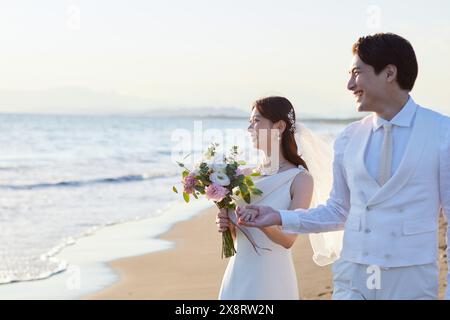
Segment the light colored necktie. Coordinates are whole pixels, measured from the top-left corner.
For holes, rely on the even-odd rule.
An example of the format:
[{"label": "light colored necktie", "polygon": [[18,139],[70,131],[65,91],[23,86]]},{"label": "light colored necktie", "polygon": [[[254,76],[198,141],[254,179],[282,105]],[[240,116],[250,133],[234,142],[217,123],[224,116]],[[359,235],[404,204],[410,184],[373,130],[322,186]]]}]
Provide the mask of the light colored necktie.
[{"label": "light colored necktie", "polygon": [[383,125],[384,131],[384,137],[382,146],[381,150],[379,166],[378,175],[378,181],[381,187],[389,180],[391,174],[392,156],[392,144],[393,146],[392,137],[392,123],[388,123]]}]

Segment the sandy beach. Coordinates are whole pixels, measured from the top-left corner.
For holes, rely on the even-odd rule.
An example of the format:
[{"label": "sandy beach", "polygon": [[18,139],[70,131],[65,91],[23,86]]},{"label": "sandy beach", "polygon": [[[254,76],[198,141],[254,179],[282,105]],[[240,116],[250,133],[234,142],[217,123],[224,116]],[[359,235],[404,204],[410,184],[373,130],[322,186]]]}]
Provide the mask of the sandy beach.
[{"label": "sandy beach", "polygon": [[[160,238],[176,242],[174,249],[113,261],[110,265],[120,276],[120,281],[105,289],[95,294],[85,297],[87,299],[217,299],[222,277],[228,261],[220,258],[221,238],[215,227],[215,208],[206,210],[191,220],[179,223]],[[311,259],[312,251],[306,236],[299,236],[292,250],[300,289],[300,294],[303,299],[330,299],[332,290],[331,285],[331,267],[318,267]]]},{"label": "sandy beach", "polygon": [[[84,297],[86,299],[217,299],[222,276],[228,260],[220,258],[220,252],[221,238],[215,227],[215,209],[211,208],[204,211],[193,219],[179,223],[168,232],[162,235],[160,239],[169,240],[175,242],[175,248],[168,250],[114,261],[109,264],[120,276],[120,280],[116,283],[97,293]],[[312,252],[307,236],[300,235],[293,248],[294,263],[296,268],[301,299],[330,299],[332,291],[331,266],[321,267],[315,265],[311,258]],[[440,242],[441,285],[440,295],[441,299],[445,288],[444,284],[447,268],[445,261],[445,223],[441,219]]]}]

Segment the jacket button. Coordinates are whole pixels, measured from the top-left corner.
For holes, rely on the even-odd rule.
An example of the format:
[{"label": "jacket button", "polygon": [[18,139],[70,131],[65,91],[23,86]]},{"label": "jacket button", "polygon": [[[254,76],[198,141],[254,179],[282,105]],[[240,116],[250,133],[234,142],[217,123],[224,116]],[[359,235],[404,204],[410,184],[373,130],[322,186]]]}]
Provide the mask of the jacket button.
[{"label": "jacket button", "polygon": [[387,259],[388,259],[392,256],[390,254],[386,254],[384,257]]},{"label": "jacket button", "polygon": [[366,210],[369,211],[373,208],[370,206],[366,206]]},{"label": "jacket button", "polygon": [[365,229],[365,233],[370,233],[372,231],[369,229]]},{"label": "jacket button", "polygon": [[396,237],[396,233],[394,232],[392,232],[391,235],[392,237]]},{"label": "jacket button", "polygon": [[363,252],[363,256],[368,256],[368,252]]}]

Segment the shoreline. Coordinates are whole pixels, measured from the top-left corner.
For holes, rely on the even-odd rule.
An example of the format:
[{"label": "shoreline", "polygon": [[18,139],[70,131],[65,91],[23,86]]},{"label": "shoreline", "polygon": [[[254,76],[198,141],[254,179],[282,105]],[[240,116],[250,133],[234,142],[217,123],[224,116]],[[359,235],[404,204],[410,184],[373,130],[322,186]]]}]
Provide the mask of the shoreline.
[{"label": "shoreline", "polygon": [[[104,289],[82,298],[88,300],[123,299],[194,300],[217,300],[223,274],[228,263],[228,259],[221,259],[221,235],[217,232],[215,224],[216,208],[208,208],[190,220],[178,223],[167,232],[159,236],[158,239],[174,243],[174,247],[167,250],[134,257],[118,259],[108,264],[119,276],[118,281]],[[292,249],[301,299],[330,299],[332,291],[331,282],[331,266],[319,267],[312,260],[312,250],[307,236],[300,234]]]},{"label": "shoreline", "polygon": [[180,222],[191,219],[211,205],[207,201],[199,200],[185,208],[179,200],[167,206],[163,214],[136,220],[127,221],[103,227],[88,235],[77,239],[75,243],[65,247],[53,257],[67,264],[67,269],[44,279],[12,282],[0,285],[0,299],[10,300],[15,299],[42,299],[46,300],[79,299],[108,287],[119,280],[119,276],[115,270],[110,267],[109,262],[124,258],[137,256],[169,249],[173,247],[173,243],[159,238],[163,234]]},{"label": "shoreline", "polygon": [[[204,210],[192,219],[175,224],[170,230],[157,238],[163,241],[168,241],[174,244],[171,249],[129,258],[123,258],[110,262],[109,266],[119,275],[118,281],[102,290],[82,298],[89,300],[120,299],[157,300],[213,300],[217,299],[222,279],[228,260],[220,258],[221,238],[215,227],[215,208],[209,208]],[[332,293],[332,278],[331,265],[320,267],[315,264],[312,259],[312,250],[307,235],[300,235],[292,248],[293,258],[297,276],[300,298],[306,300],[330,300]],[[440,274],[439,299],[443,299],[446,287],[447,268],[445,236],[447,224],[441,215],[439,226],[439,258]]]},{"label": "shoreline", "polygon": [[[221,235],[217,230],[215,224],[216,208],[209,203],[199,201],[187,208],[181,203],[174,204],[164,215],[112,225],[101,229],[91,235],[81,239],[58,254],[56,258],[66,260],[69,264],[69,269],[43,280],[16,282],[0,286],[0,299],[74,299],[91,300],[116,299],[161,300],[216,300],[228,260],[221,258]],[[312,261],[312,250],[307,235],[300,235],[292,248],[293,260],[297,276],[300,298],[307,300],[324,300],[332,298],[332,277],[331,266],[319,267]],[[439,235],[439,253],[440,277],[439,299],[443,298],[446,287],[447,268],[445,247],[446,223],[441,215]]]}]

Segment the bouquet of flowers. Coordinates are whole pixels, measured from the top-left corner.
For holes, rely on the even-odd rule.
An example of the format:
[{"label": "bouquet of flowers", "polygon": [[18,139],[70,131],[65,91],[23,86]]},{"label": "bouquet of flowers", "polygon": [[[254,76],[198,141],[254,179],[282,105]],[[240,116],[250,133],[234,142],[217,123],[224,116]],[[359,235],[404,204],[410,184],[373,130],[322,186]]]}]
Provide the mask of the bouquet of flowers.
[{"label": "bouquet of flowers", "polygon": [[[251,203],[251,197],[261,195],[262,191],[255,187],[252,177],[261,175],[255,172],[245,176],[241,167],[246,163],[237,160],[239,151],[237,146],[233,146],[229,155],[222,158],[221,161],[217,161],[216,156],[217,143],[213,143],[208,149],[203,160],[197,166],[194,171],[189,170],[182,162],[177,162],[179,166],[184,169],[182,173],[183,195],[184,200],[188,203],[191,195],[196,199],[203,194],[208,199],[213,201],[219,209],[225,208],[235,210],[236,208],[236,200],[240,197],[247,203]],[[230,229],[222,233],[222,257],[229,258],[236,253]],[[173,192],[179,193],[174,185]]]}]

